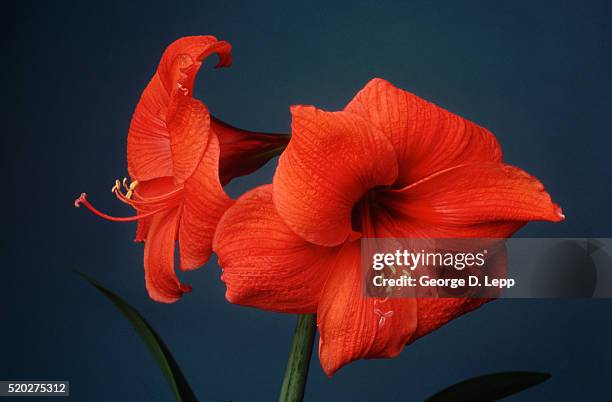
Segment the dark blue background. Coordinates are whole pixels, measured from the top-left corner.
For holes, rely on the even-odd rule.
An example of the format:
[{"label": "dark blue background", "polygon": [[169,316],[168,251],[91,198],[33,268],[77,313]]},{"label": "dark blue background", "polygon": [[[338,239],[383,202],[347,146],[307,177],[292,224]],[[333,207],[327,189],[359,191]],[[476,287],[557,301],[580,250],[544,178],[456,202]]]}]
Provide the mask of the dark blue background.
[{"label": "dark blue background", "polygon": [[[521,234],[535,236],[612,236],[611,135],[611,8],[609,2],[550,1],[388,2],[209,2],[61,2],[4,6],[2,72],[3,273],[1,283],[0,379],[70,379],[73,401],[170,401],[173,397],[160,372],[134,332],[111,304],[69,270],[79,269],[89,273],[137,307],[166,340],[202,401],[262,401],[276,399],[295,320],[293,316],[269,313],[227,304],[216,261],[183,277],[195,290],[175,305],[156,304],[145,297],[141,245],[133,243],[134,224],[109,224],[71,205],[82,190],[102,209],[121,216],[131,212],[114,200],[109,190],[115,178],[126,176],[125,145],[130,116],[165,47],[179,36],[211,33],[234,44],[235,66],[215,72],[208,63],[196,82],[196,93],[215,115],[238,126],[265,131],[288,131],[290,123],[289,106],[301,102],[338,110],[371,78],[379,76],[491,129],[500,138],[507,162],[523,167],[543,181],[556,201],[562,205],[568,220],[560,224],[532,223]],[[553,373],[552,381],[511,400],[609,400],[612,390],[611,302],[601,300],[578,301],[496,301],[411,345],[397,359],[354,362],[329,380],[314,357],[307,390],[307,401],[414,401],[459,380],[486,372],[508,370],[539,370]],[[273,163],[255,176],[237,181],[230,189],[233,196],[272,177]]]}]

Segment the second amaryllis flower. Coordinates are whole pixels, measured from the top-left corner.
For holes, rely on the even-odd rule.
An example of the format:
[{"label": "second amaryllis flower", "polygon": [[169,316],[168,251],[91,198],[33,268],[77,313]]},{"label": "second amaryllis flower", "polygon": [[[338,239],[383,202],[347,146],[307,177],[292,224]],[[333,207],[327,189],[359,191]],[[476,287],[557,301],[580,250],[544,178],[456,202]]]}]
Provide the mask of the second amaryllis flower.
[{"label": "second amaryllis flower", "polygon": [[178,39],[166,49],[155,74],[145,89],[134,113],[129,131],[127,149],[128,170],[132,181],[116,182],[113,191],[119,200],[133,207],[137,212],[136,216],[121,218],[113,217],[100,212],[91,205],[84,194],[76,200],[75,205],[84,205],[98,215],[113,221],[138,221],[136,240],[145,242],[144,261],[146,288],[151,298],[160,302],[173,302],[192,289],[177,279],[174,268],[175,242],[179,243],[180,269],[192,270],[204,264],[210,256],[212,239],[218,220],[233,201],[223,190],[223,186],[233,178],[254,171],[283,149],[288,137],[253,133],[237,129],[211,117],[205,105],[192,96],[195,77],[204,60],[215,52],[219,57],[218,67],[228,67],[232,61],[230,44],[210,36],[195,36]]},{"label": "second amaryllis flower", "polygon": [[330,375],[347,363],[360,358],[393,357],[400,353],[403,347],[453,319],[483,304],[484,299],[377,299],[364,297],[361,292],[359,238],[425,238],[508,237],[530,220],[560,221],[564,216],[538,180],[520,169],[503,163],[500,145],[489,131],[379,79],[374,79],[340,112],[326,112],[310,106],[292,107],[292,138],[280,160],[273,184],[257,188],[241,197],[225,214],[219,224],[212,248],[218,255],[227,289],[226,297],[231,302],[276,311],[295,313],[316,313],[320,332],[319,357],[324,370]]}]

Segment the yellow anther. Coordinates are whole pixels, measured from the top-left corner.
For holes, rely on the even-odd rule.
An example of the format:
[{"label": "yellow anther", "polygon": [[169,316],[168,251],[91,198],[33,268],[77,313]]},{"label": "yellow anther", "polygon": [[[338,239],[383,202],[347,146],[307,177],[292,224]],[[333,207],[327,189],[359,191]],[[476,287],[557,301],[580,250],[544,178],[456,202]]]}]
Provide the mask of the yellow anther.
[{"label": "yellow anther", "polygon": [[122,181],[123,187],[127,190],[128,190],[127,179],[125,176]]},{"label": "yellow anther", "polygon": [[125,196],[128,199],[130,199],[133,193],[133,191],[132,190],[128,190]]},{"label": "yellow anther", "polygon": [[115,185],[112,187],[111,192],[115,193],[116,191],[120,190],[120,185],[121,187],[119,180],[115,180]]},{"label": "yellow anther", "polygon": [[129,190],[132,191],[135,189],[138,184],[138,181],[136,180],[132,182],[129,186]]}]

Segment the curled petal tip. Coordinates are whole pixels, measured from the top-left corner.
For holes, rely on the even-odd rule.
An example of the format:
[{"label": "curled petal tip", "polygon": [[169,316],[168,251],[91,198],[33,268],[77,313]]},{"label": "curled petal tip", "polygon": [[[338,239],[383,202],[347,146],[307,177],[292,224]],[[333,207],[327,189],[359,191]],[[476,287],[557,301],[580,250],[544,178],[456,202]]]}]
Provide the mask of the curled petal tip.
[{"label": "curled petal tip", "polygon": [[231,55],[227,55],[225,56],[219,56],[219,60],[217,64],[215,66],[216,69],[226,67],[230,67],[232,63],[232,57]]},{"label": "curled petal tip", "polygon": [[213,48],[207,52],[206,56],[212,52],[217,53],[219,60],[215,66],[217,68],[227,67],[231,66],[233,60],[231,50],[232,52],[232,48],[231,44],[225,41],[220,41],[215,44]]},{"label": "curled petal tip", "polygon": [[147,288],[149,296],[154,301],[162,303],[171,304],[181,300],[183,295],[192,291],[192,286],[178,283],[176,288],[170,289],[153,289]]}]

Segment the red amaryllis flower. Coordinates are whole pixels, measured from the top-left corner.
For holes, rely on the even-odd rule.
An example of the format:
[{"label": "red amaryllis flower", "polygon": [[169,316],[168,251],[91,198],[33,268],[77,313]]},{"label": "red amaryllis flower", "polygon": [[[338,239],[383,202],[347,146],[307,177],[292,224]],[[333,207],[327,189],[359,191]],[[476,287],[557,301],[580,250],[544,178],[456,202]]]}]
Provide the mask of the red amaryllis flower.
[{"label": "red amaryllis flower", "polygon": [[494,136],[485,129],[379,79],[375,79],[356,95],[344,111],[330,113],[308,106],[292,107],[292,138],[279,163],[272,185],[260,187],[244,195],[225,214],[218,226],[213,248],[218,255],[227,289],[226,297],[231,302],[274,311],[297,313],[316,313],[320,334],[319,357],[325,372],[330,375],[347,363],[360,358],[391,357],[398,355],[405,345],[484,303],[483,299],[379,299],[363,297],[360,285],[360,244],[357,238],[405,237],[420,238],[507,237],[531,220],[561,221],[564,217],[539,181],[522,170],[502,163],[502,153]]},{"label": "red amaryllis flower", "polygon": [[[222,214],[233,202],[224,191],[219,177],[223,177],[223,185],[234,177],[254,171],[274,155],[271,150],[278,150],[288,139],[242,131],[211,118],[205,105],[191,96],[196,75],[204,59],[216,52],[219,57],[218,67],[230,66],[232,60],[230,44],[210,36],[195,36],[178,39],[166,49],[155,74],[144,91],[134,113],[128,135],[128,169],[132,182],[116,182],[113,191],[119,200],[135,208],[138,215],[125,218],[117,218],[101,213],[88,202],[84,193],[75,202],[76,206],[83,204],[98,215],[113,221],[138,221],[136,241],[145,241],[144,259],[146,287],[151,298],[161,302],[173,302],[192,289],[179,281],[174,270],[175,241],[179,241],[180,266],[181,270],[191,270],[203,265],[211,255],[211,241],[217,223]],[[220,144],[227,143],[225,151]],[[260,155],[259,160],[250,154]]]}]

